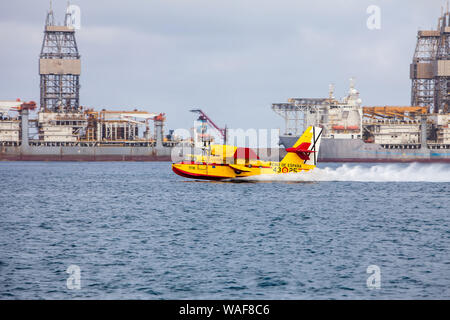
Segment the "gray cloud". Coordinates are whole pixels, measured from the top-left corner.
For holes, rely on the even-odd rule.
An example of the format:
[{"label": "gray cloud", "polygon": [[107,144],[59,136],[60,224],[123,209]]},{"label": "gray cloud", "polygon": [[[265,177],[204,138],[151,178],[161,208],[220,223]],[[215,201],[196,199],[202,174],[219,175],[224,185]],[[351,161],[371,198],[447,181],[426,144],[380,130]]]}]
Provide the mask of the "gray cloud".
[{"label": "gray cloud", "polygon": [[[442,1],[394,1],[366,0],[340,1],[251,0],[243,1],[229,0],[93,1],[82,0],[73,2],[82,8],[82,29],[76,34],[83,64],[81,103],[88,107],[117,109],[136,108],[167,113],[169,128],[190,127],[194,118],[188,111],[191,106],[201,107],[222,125],[238,128],[282,128],[282,122],[270,109],[271,102],[283,102],[292,97],[318,97],[327,95],[328,83],[336,83],[336,96],[343,96],[347,90],[349,77],[355,76],[365,105],[409,104],[410,97],[409,64],[413,53],[418,27],[434,29]],[[0,3],[0,38],[2,42],[0,53],[0,99],[16,99],[39,100],[39,85],[37,62],[48,1],[19,1]],[[381,7],[382,29],[377,32],[366,29],[366,9],[371,3]],[[67,1],[54,1],[54,10],[58,21],[62,21]]]}]

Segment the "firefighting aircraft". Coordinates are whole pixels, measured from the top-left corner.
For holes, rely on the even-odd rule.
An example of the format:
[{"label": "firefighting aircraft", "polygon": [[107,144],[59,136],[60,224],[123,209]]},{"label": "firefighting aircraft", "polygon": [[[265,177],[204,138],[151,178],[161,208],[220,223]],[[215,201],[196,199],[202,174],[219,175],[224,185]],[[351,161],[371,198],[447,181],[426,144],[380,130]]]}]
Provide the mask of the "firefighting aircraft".
[{"label": "firefighting aircraft", "polygon": [[206,155],[188,155],[187,160],[172,164],[172,170],[177,174],[184,177],[196,179],[213,180],[232,180],[259,175],[264,175],[294,173],[298,173],[310,171],[316,167],[322,131],[322,128],[309,126],[293,147],[286,149],[287,155],[279,162],[261,161],[252,149],[223,145],[212,145]]}]

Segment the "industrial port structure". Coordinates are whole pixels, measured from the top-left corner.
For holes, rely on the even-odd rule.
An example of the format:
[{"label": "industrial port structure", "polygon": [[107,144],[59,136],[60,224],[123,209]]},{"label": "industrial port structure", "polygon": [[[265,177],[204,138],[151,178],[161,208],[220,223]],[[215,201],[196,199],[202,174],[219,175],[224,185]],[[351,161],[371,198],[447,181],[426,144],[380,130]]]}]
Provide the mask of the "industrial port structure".
[{"label": "industrial port structure", "polygon": [[[145,161],[158,160],[170,160],[171,149],[176,143],[171,135],[164,136],[165,115],[161,113],[153,113],[138,110],[118,111],[105,110],[97,111],[91,108],[85,108],[80,105],[80,87],[81,61],[75,35],[75,29],[71,24],[71,13],[67,10],[63,25],[56,25],[53,11],[51,7],[46,16],[44,33],[39,62],[40,88],[40,108],[35,102],[7,101],[0,101],[0,160],[141,160]],[[35,130],[37,137],[30,139],[30,129]],[[154,133],[150,133],[150,121],[154,122]],[[35,118],[31,118],[31,114],[34,110],[38,111]]]},{"label": "industrial port structure", "polygon": [[430,112],[435,113],[449,113],[450,95],[450,15],[448,5],[445,13],[442,9],[441,15],[438,20],[437,30],[422,30],[418,31],[416,48],[414,54],[412,63],[410,66],[410,77],[412,81],[411,98],[411,104],[414,105],[428,107]]},{"label": "industrial port structure", "polygon": [[352,79],[348,95],[340,101],[334,97],[334,86],[330,86],[328,98],[292,98],[286,103],[272,103],[272,110],[285,119],[285,131],[280,136],[280,143],[286,147],[291,146],[298,138],[302,129],[312,125],[323,127],[322,143],[319,155],[319,161],[347,162],[398,162],[406,161],[441,162],[450,162],[450,116],[449,112],[450,94],[450,14],[448,9],[439,16],[437,30],[418,31],[417,44],[410,67],[411,89],[411,106],[363,106]]},{"label": "industrial port structure", "polygon": [[[143,111],[135,109],[122,111],[102,110],[98,111],[80,105],[80,86],[81,62],[70,12],[66,12],[64,25],[55,25],[53,11],[50,7],[46,17],[43,40],[39,60],[40,90],[40,106],[34,102],[10,101],[0,101],[0,160],[87,160],[91,161],[114,160],[170,160],[173,147],[181,142],[171,134],[164,135],[165,113]],[[284,103],[273,103],[272,110],[285,119],[285,132],[280,135],[280,143],[287,148],[295,143],[303,129],[309,126],[323,127],[319,161],[366,161],[370,162],[385,161],[435,161],[450,162],[450,13],[448,9],[439,16],[437,30],[422,30],[417,33],[417,43],[410,68],[411,90],[411,106],[362,106],[362,101],[352,79],[347,97],[339,100],[334,97],[334,86],[330,86],[328,98],[293,98]],[[206,138],[212,140],[206,131],[207,123],[217,129],[226,143],[227,129],[218,127],[200,109],[194,109],[199,115],[200,129],[194,130],[191,141],[182,141],[200,148]],[[280,149],[279,155],[284,156],[284,149]],[[151,121],[154,125],[153,133],[150,128]]]}]

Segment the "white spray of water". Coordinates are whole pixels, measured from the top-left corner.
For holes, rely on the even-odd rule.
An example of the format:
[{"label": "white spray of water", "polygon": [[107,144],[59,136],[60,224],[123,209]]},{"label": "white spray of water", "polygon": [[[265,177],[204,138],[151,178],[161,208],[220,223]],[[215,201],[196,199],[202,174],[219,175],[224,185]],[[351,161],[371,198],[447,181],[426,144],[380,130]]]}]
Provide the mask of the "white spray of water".
[{"label": "white spray of water", "polygon": [[356,165],[351,165],[345,164],[336,168],[324,167],[326,168],[316,168],[309,172],[269,175],[263,175],[244,178],[245,181],[269,181],[292,182],[338,181],[386,182],[450,182],[450,165],[446,164],[423,164],[413,163],[408,165],[400,164],[379,164],[370,166]]}]

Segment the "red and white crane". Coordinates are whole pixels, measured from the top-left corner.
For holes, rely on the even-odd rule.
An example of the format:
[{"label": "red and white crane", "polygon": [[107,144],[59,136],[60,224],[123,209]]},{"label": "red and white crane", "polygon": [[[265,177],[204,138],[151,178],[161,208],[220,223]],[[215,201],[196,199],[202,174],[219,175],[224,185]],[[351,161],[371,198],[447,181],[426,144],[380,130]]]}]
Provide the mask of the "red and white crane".
[{"label": "red and white crane", "polygon": [[14,111],[19,112],[25,109],[31,110],[36,108],[36,103],[33,101],[27,102],[23,102],[19,99],[15,100],[17,101],[0,101],[0,115],[2,115],[6,114],[11,111]]},{"label": "red and white crane", "polygon": [[200,114],[199,119],[205,121],[213,127],[219,132],[223,139],[225,145],[227,142],[227,127],[223,128],[218,127],[201,109],[192,109],[191,112]]}]

